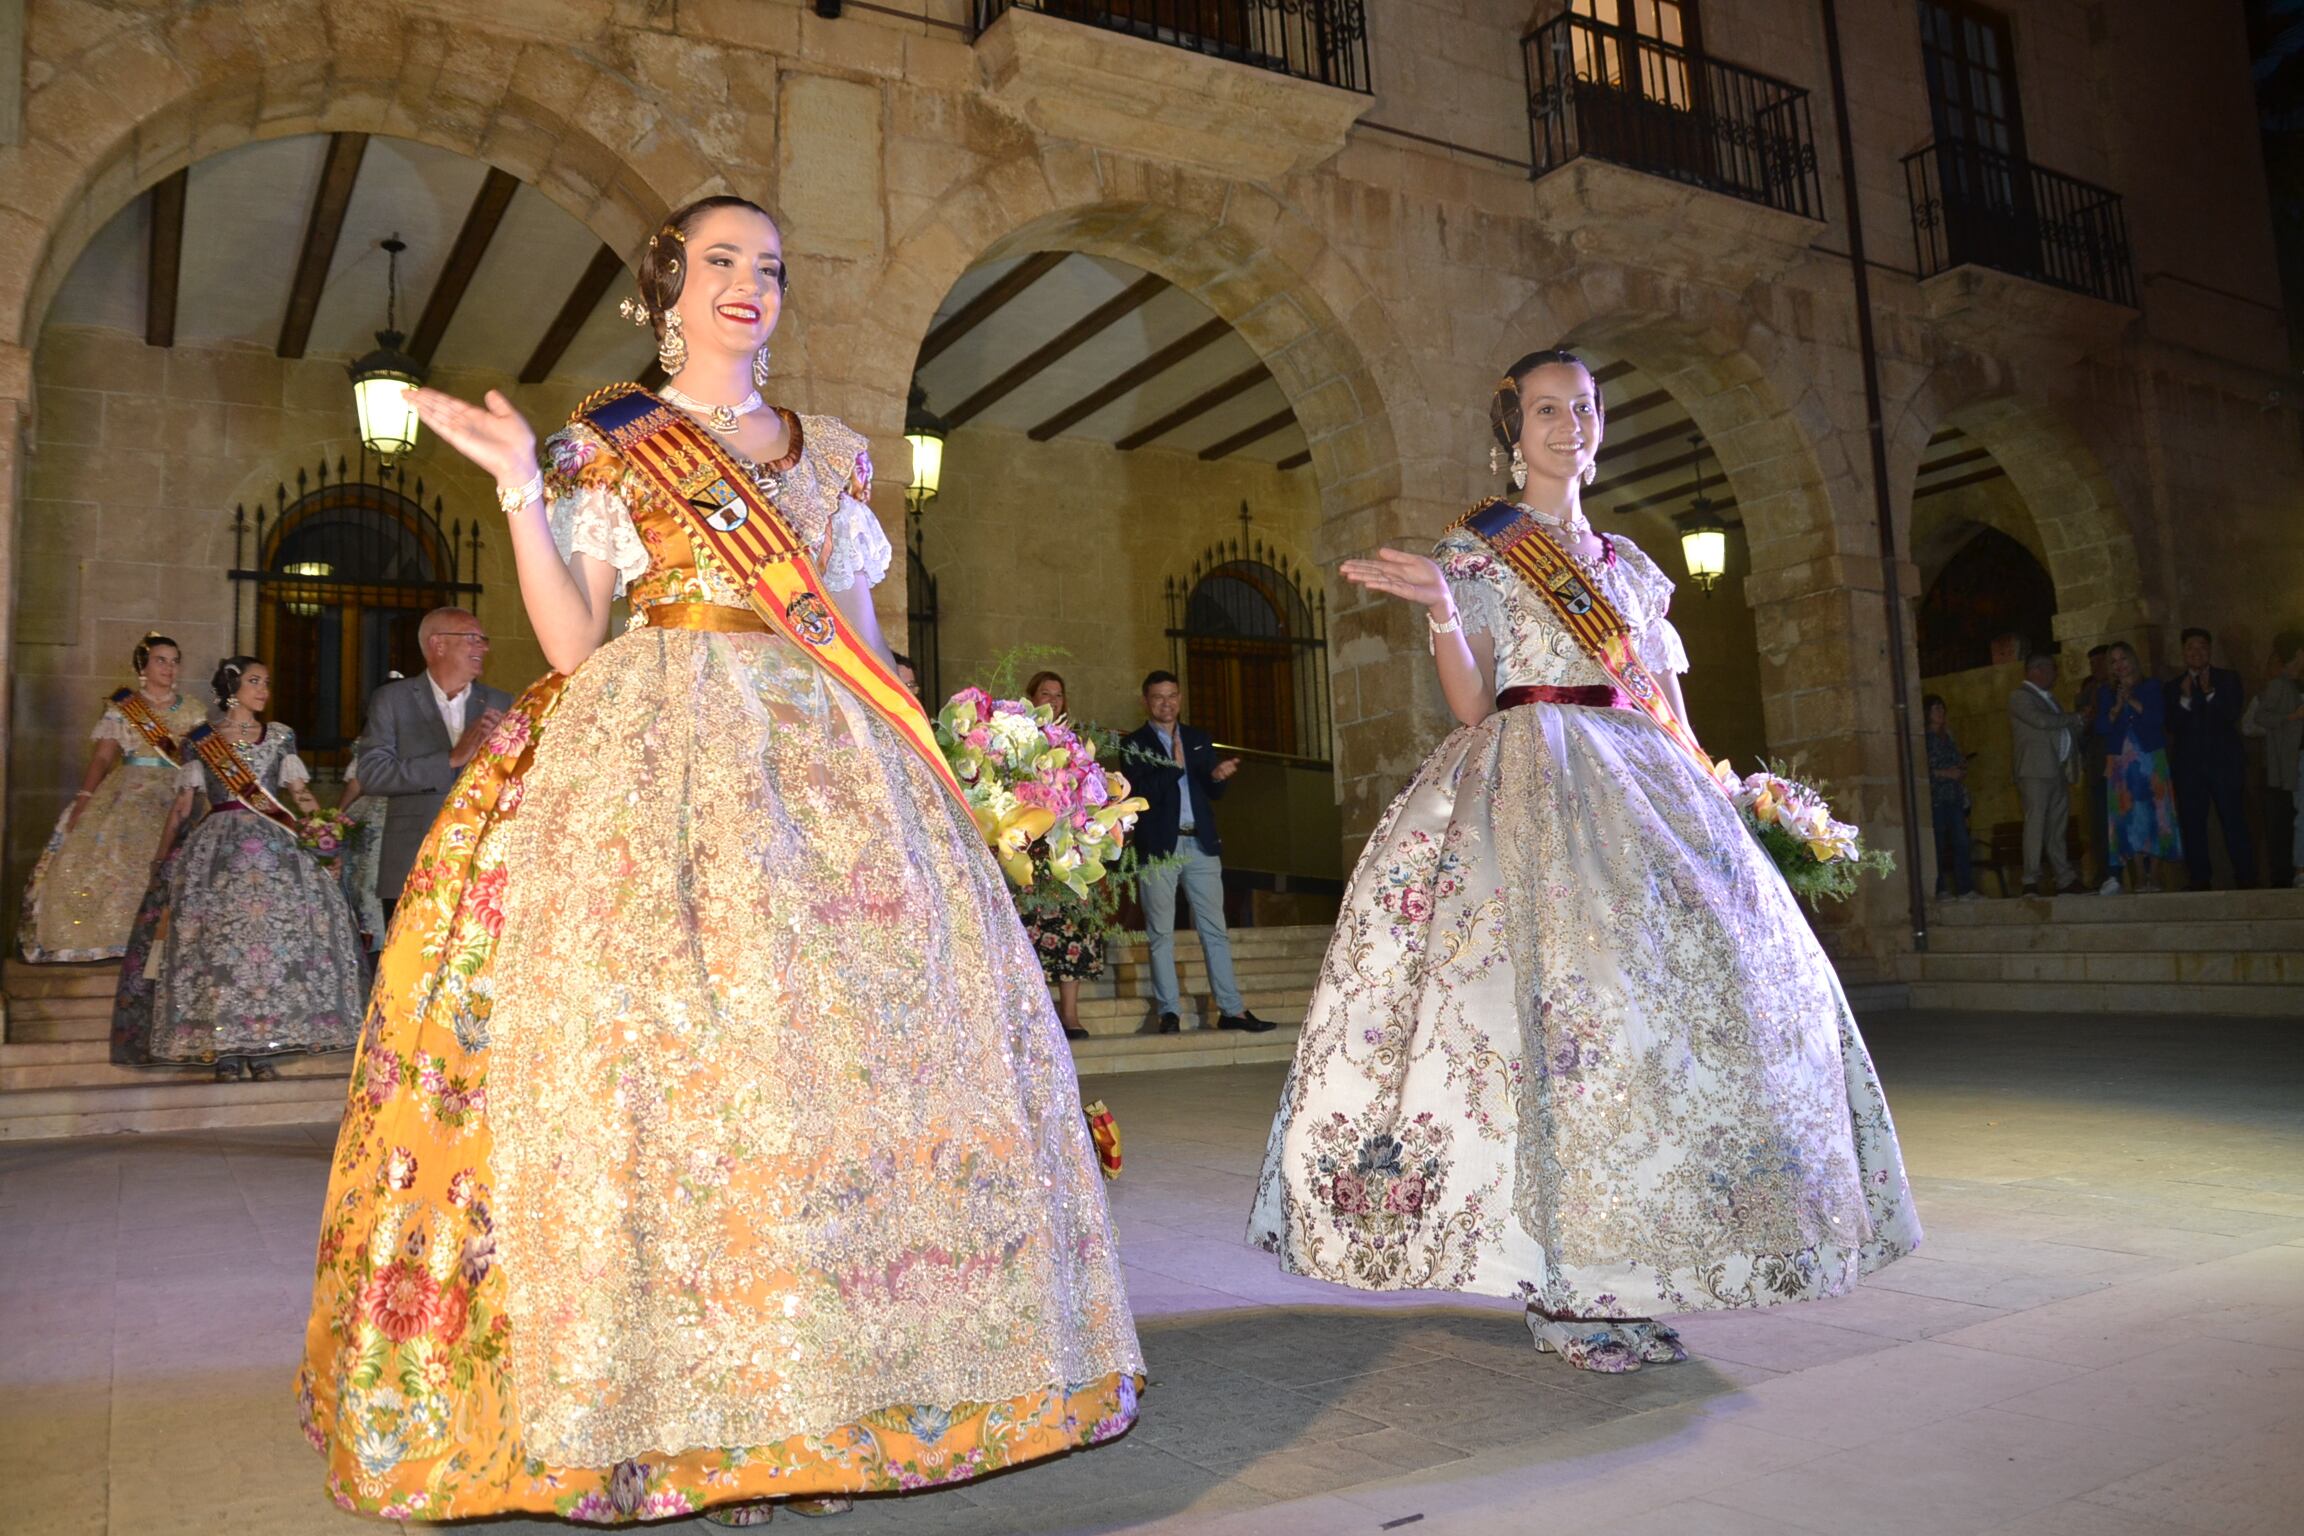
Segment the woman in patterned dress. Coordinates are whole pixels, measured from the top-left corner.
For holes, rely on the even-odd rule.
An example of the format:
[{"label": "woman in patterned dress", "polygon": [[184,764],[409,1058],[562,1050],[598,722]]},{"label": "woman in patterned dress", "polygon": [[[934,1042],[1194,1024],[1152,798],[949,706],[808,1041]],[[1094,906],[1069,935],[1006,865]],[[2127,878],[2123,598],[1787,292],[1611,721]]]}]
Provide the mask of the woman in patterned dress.
[{"label": "woman in patterned dress", "polygon": [[[2098,893],[2115,896],[2127,888],[2143,894],[2162,890],[2154,861],[2175,861],[2183,856],[2167,750],[2165,693],[2160,680],[2144,675],[2134,649],[2125,642],[2114,642],[2110,649],[2111,682],[2099,691],[2093,729],[2110,747],[2105,766],[2107,797],[2107,876]],[[2133,884],[2123,887],[2124,872]]]},{"label": "woman in patterned dress", "polygon": [[[758,1523],[780,1501],[951,1483],[1112,1438],[1132,1423],[1143,1368],[1067,1049],[996,866],[972,819],[892,721],[769,622],[693,528],[728,529],[657,490],[634,446],[607,440],[584,413],[544,446],[499,394],[479,406],[416,391],[424,422],[498,481],[527,610],[554,674],[527,690],[450,794],[409,877],[382,960],[325,1214],[301,1399],[339,1504],[388,1517],[442,1520],[530,1512],[610,1524],[706,1510],[726,1524]],[[673,384],[640,405],[708,430],[795,533],[851,630],[885,661],[869,598],[891,555],[870,508],[865,440],[836,420],[761,407],[755,388],[785,292],[780,234],[756,205],[716,197],[682,210],[648,243],[640,291]],[[634,617],[608,640],[609,603],[621,592]]]},{"label": "woman in patterned dress", "polygon": [[[107,960],[120,956],[149,880],[152,849],[175,797],[178,766],[128,720],[121,702],[109,703],[90,737],[95,744],[80,789],[57,824],[31,878],[19,930],[23,958],[35,963]],[[179,740],[206,720],[204,705],[176,690],[181,651],[175,641],[154,631],[140,639],[131,656],[137,679],[134,694],[170,737]]]},{"label": "woman in patterned dress", "polygon": [[[1920,1240],[1885,1100],[1836,977],[1789,889],[1701,763],[1618,689],[1545,601],[1476,534],[1452,531],[1430,559],[1393,550],[1342,565],[1347,579],[1424,608],[1443,689],[1459,724],[1386,811],[1355,870],[1268,1145],[1249,1235],[1292,1271],[1367,1289],[1435,1288],[1524,1298],[1535,1344],[1579,1367],[1617,1372],[1686,1358],[1661,1314],[1837,1295]],[[1571,355],[1552,351],[1515,364],[1491,410],[1497,437],[1526,479],[1518,501],[1625,617],[1637,656],[1679,712],[1683,648],[1665,615],[1672,584],[1628,538],[1592,533],[1579,504],[1604,428],[1591,374]]]},{"label": "woman in patterned dress", "polygon": [[[145,1066],[211,1066],[217,1080],[274,1080],[282,1057],[351,1049],[357,1040],[366,990],[358,937],[335,872],[298,847],[294,832],[244,802],[196,752],[186,747],[175,801],[157,838],[150,885],[123,958],[112,1029],[112,1057],[118,1063]],[[269,670],[260,660],[242,655],[221,663],[212,682],[222,717],[215,727],[270,796],[306,813],[318,809],[290,727],[260,719],[269,699]],[[176,838],[204,796],[210,809],[176,850]]]},{"label": "woman in patterned dress", "polygon": [[[1045,977],[1056,989],[1057,1012],[1067,1039],[1086,1039],[1089,1033],[1079,1025],[1078,998],[1080,980],[1100,978],[1104,971],[1102,939],[1072,907],[1074,899],[1059,887],[1057,897],[1042,899],[1054,902],[1019,910]],[[1028,703],[1049,708],[1058,719],[1069,711],[1066,684],[1061,674],[1044,670],[1030,677],[1023,692]],[[1100,885],[1090,900],[1102,898],[1106,889]]]}]

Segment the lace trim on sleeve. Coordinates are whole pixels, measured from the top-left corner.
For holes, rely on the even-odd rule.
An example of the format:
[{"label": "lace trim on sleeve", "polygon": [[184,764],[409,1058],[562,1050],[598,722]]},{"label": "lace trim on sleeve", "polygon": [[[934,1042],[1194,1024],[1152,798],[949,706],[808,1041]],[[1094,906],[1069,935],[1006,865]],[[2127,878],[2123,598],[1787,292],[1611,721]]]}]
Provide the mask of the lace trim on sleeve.
[{"label": "lace trim on sleeve", "polygon": [[176,787],[180,790],[203,790],[207,782],[203,762],[196,754],[187,754],[176,778]]},{"label": "lace trim on sleeve", "polygon": [[579,553],[612,566],[617,573],[617,594],[647,570],[650,558],[619,487],[624,465],[591,432],[571,427],[553,435],[546,444],[548,517],[556,547],[564,559]]},{"label": "lace trim on sleeve", "polygon": [[283,787],[294,784],[308,784],[311,779],[310,771],[298,756],[296,738],[292,728],[276,723],[268,728],[268,735],[282,743],[282,755],[279,766],[279,778]]},{"label": "lace trim on sleeve", "polygon": [[1443,539],[1435,550],[1435,558],[1449,587],[1466,633],[1488,633],[1501,645],[1508,637],[1508,621],[1497,579],[1498,570],[1496,556],[1486,546],[1457,537]]},{"label": "lace trim on sleeve", "polygon": [[112,742],[120,746],[124,752],[150,751],[141,735],[132,728],[116,707],[108,706],[88,738],[93,742]]},{"label": "lace trim on sleeve", "polygon": [[841,495],[827,531],[821,577],[828,592],[850,591],[861,577],[866,587],[876,587],[885,577],[892,561],[893,549],[871,508],[846,493]]},{"label": "lace trim on sleeve", "polygon": [[1658,617],[1637,639],[1637,647],[1642,663],[1652,671],[1669,671],[1675,673],[1686,673],[1691,666],[1676,627],[1667,619]]}]

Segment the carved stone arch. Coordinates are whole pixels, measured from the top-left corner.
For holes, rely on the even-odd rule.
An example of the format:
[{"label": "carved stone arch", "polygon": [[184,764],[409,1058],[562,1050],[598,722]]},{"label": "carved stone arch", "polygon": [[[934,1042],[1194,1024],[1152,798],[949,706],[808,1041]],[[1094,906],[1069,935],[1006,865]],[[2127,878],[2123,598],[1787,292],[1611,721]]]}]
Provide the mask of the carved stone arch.
[{"label": "carved stone arch", "polygon": [[[302,134],[353,131],[409,139],[496,165],[532,186],[619,250],[633,250],[668,207],[727,186],[710,155],[629,81],[567,48],[400,16],[381,6],[363,22],[344,12],[250,20],[236,7],[183,7],[113,33],[27,94],[24,143],[0,168],[0,246],[18,259],[0,262],[0,340],[30,344],[55,292],[98,229],[133,198],[174,171],[245,143]],[[203,48],[185,47],[177,34],[199,31]],[[197,74],[183,60],[204,59]]]}]

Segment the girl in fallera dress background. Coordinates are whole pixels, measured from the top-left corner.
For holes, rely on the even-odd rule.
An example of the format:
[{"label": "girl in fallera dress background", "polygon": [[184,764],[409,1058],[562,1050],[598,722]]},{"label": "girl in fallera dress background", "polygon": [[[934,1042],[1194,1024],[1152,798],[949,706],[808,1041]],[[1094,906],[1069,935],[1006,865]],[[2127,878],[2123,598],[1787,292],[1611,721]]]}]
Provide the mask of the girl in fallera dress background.
[{"label": "girl in fallera dress background", "polygon": [[90,736],[94,744],[80,789],[59,820],[31,878],[19,929],[23,958],[38,963],[97,961],[120,957],[149,881],[151,853],[176,795],[180,759],[172,745],[165,751],[132,723],[125,712],[139,704],[173,745],[206,721],[206,705],[176,689],[182,653],[174,640],[153,630],[140,639],[131,656],[136,685],[111,701]]},{"label": "girl in fallera dress background", "polygon": [[1443,690],[1458,725],[1384,814],[1355,869],[1270,1137],[1248,1235],[1293,1271],[1369,1290],[1428,1288],[1524,1298],[1535,1345],[1587,1370],[1622,1371],[1685,1359],[1685,1347],[1657,1315],[1840,1295],[1921,1238],[1886,1103],[1836,977],[1789,888],[1698,757],[1625,694],[1618,678],[1659,690],[1684,721],[1678,676],[1688,663],[1666,614],[1672,583],[1628,538],[1593,532],[1579,505],[1605,430],[1600,395],[1583,363],[1557,350],[1515,363],[1490,409],[1496,437],[1524,480],[1512,529],[1541,531],[1622,617],[1638,668],[1601,666],[1549,603],[1477,532],[1450,531],[1431,558],[1393,549],[1341,566],[1347,580],[1423,609]]},{"label": "girl in fallera dress background", "polygon": [[[871,510],[865,440],[836,420],[762,405],[767,346],[786,296],[781,234],[755,204],[713,197],[674,214],[643,255],[640,304],[671,382],[651,398],[626,385],[599,392],[545,446],[500,394],[478,405],[413,390],[424,424],[498,481],[526,609],[554,674],[527,690],[451,792],[409,876],[380,966],[326,1206],[300,1401],[339,1504],[390,1518],[449,1519],[531,1512],[608,1524],[705,1511],[722,1524],[758,1524],[781,1502],[954,1483],[1112,1438],[1132,1423],[1143,1369],[1068,1051],[1000,873],[972,818],[916,747],[917,702],[841,665],[886,666],[870,596],[892,553]],[[787,524],[800,552],[778,577],[814,571],[844,627],[806,598],[768,619],[707,533]],[[718,467],[675,500],[653,468],[675,449]],[[633,619],[610,640],[609,605],[621,592]]]},{"label": "girl in fallera dress background", "polygon": [[[137,1066],[210,1066],[218,1080],[276,1079],[284,1057],[351,1049],[358,1036],[366,988],[356,930],[336,873],[298,846],[296,833],[248,803],[193,749],[196,736],[183,747],[177,792],[151,858],[149,888],[124,954],[112,1028],[112,1059]],[[270,670],[255,657],[239,656],[221,662],[211,682],[222,716],[212,728],[271,799],[306,814],[318,809],[290,727],[260,719],[269,702]],[[177,837],[204,797],[209,810],[177,848]]]}]

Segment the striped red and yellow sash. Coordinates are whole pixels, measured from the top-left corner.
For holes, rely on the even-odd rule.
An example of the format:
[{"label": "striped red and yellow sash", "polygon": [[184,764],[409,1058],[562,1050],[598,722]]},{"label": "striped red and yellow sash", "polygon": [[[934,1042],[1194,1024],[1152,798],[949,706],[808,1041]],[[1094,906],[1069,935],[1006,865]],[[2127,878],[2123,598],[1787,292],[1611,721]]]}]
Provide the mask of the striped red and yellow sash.
[{"label": "striped red and yellow sash", "polygon": [[186,736],[184,742],[247,809],[274,821],[292,834],[300,831],[300,819],[267,789],[235,744],[217,734],[211,726],[202,725]]},{"label": "striped red and yellow sash", "polygon": [[109,702],[137,732],[156,755],[172,765],[181,766],[177,740],[154,713],[146,700],[134,689],[122,688],[110,696]]},{"label": "striped red and yellow sash", "polygon": [[742,584],[759,615],[889,725],[966,809],[966,795],[935,741],[933,727],[920,705],[876,652],[858,637],[829,596],[788,520],[733,455],[682,412],[634,384],[616,384],[595,393],[580,404],[574,415],[597,431],[678,513],[693,543],[709,552]]},{"label": "striped red and yellow sash", "polygon": [[1527,510],[1500,499],[1476,507],[1455,525],[1476,535],[1546,603],[1563,627],[1636,707],[1657,723],[1695,761],[1709,781],[1716,782],[1713,765],[1690,728],[1673,708],[1670,698],[1633,649],[1628,622],[1603,591]]}]

